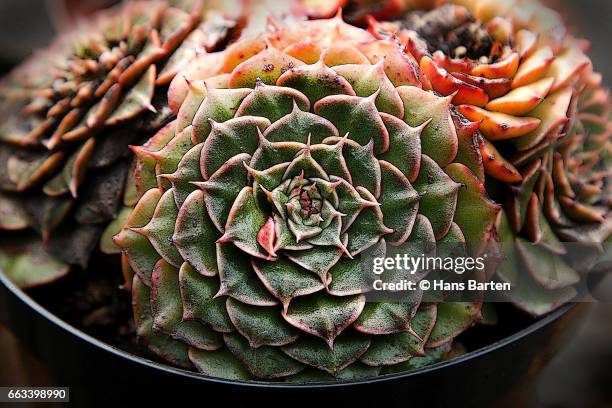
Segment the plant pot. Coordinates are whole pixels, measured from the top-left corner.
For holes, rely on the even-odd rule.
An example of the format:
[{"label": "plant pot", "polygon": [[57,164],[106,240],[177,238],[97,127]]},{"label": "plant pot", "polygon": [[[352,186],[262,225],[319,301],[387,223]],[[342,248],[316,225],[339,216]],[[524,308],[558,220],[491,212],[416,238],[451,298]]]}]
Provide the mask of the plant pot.
[{"label": "plant pot", "polygon": [[132,355],[102,342],[71,326],[49,312],[12,284],[0,272],[0,320],[13,330],[24,346],[47,366],[53,385],[71,387],[71,403],[76,406],[108,406],[111,402],[124,404],[131,400],[139,404],[158,403],[163,400],[172,401],[174,406],[203,406],[212,400],[233,406],[251,406],[258,403],[312,403],[328,405],[332,401],[342,404],[353,403],[359,406],[401,406],[423,404],[429,407],[467,406],[474,407],[499,405],[504,401],[512,406],[520,406],[518,398],[530,398],[525,390],[534,378],[571,336],[585,310],[583,305],[568,304],[548,316],[501,340],[452,360],[414,371],[353,382],[301,384],[229,381],[204,376]]}]

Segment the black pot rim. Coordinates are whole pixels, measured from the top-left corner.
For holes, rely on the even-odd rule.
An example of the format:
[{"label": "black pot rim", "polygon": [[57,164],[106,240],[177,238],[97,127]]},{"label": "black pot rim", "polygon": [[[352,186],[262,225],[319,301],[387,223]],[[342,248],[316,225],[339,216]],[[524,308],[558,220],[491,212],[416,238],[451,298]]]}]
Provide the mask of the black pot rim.
[{"label": "black pot rim", "polygon": [[539,330],[557,320],[574,307],[576,303],[567,303],[548,315],[536,321],[527,327],[501,340],[453,359],[410,371],[383,375],[366,379],[332,382],[290,383],[231,380],[208,376],[195,372],[171,366],[132,354],[96,339],[62,320],[39,304],[23,291],[13,284],[0,269],[0,284],[4,285],[15,296],[24,304],[35,312],[41,315],[60,329],[69,333],[77,338],[113,355],[153,370],[158,370],[167,374],[179,376],[192,381],[200,381],[225,385],[237,385],[249,388],[285,389],[332,388],[347,388],[355,386],[398,380],[431,373],[452,366],[464,363],[503,348]]}]

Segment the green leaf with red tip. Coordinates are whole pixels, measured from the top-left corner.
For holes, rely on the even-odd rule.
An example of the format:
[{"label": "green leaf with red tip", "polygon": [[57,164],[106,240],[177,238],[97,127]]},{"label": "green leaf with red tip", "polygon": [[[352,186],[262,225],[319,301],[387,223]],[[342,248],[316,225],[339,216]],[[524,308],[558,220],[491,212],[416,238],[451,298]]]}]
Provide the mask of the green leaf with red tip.
[{"label": "green leaf with red tip", "polygon": [[220,238],[220,242],[231,242],[241,250],[252,256],[264,259],[269,259],[270,255],[257,243],[257,235],[267,220],[266,214],[258,207],[252,187],[244,187],[234,202],[227,219],[224,235]]},{"label": "green leaf with red tip", "polygon": [[[289,163],[283,163],[271,167],[263,171],[248,169],[249,176],[253,178],[253,188],[259,203],[267,203],[269,200],[268,194],[264,189],[271,193],[274,198],[278,199],[277,194],[283,194],[281,186],[280,186],[287,169],[289,167]],[[285,210],[284,205],[276,205],[276,209],[282,214],[285,214]],[[275,200],[272,204],[276,204]],[[282,204],[286,203],[284,200]],[[286,195],[284,199],[286,201]]]},{"label": "green leaf with red tip", "polygon": [[415,181],[419,173],[421,157],[421,149],[420,136],[423,129],[422,127],[413,128],[409,126],[403,121],[393,116],[386,114],[381,114],[383,122],[389,133],[389,150],[383,154],[378,156],[379,160],[384,160],[392,164],[404,174],[412,184]]},{"label": "green leaf with red tip", "polygon": [[232,297],[244,303],[257,306],[272,306],[278,303],[274,297],[269,292],[253,269],[249,258],[244,256],[242,252],[232,244],[217,243],[216,250],[220,281],[221,285],[217,296],[223,295]]},{"label": "green leaf with red tip", "polygon": [[317,102],[314,107],[315,113],[327,119],[337,127],[340,135],[344,135],[348,133],[348,137],[364,147],[373,140],[374,146],[374,151],[378,154],[386,151],[389,147],[389,134],[383,123],[379,113],[374,103],[375,101],[374,96],[363,98],[353,96],[337,95],[333,95],[325,98]]},{"label": "green leaf with red tip", "polygon": [[514,304],[520,309],[534,316],[538,317],[546,314],[556,309],[561,305],[570,301],[576,296],[577,292],[573,287],[568,287],[555,290],[550,290],[543,287],[532,279],[531,274],[525,272],[525,268],[517,252],[513,233],[509,222],[504,213],[501,213],[497,229],[502,243],[505,243],[503,250],[504,260],[497,268],[497,275],[501,280],[511,283],[513,289],[508,295]]},{"label": "green leaf with red tip", "polygon": [[363,41],[358,44],[359,50],[366,55],[369,61],[374,64],[382,60],[385,72],[390,81],[397,87],[404,85],[409,85],[421,87],[420,69],[413,59],[399,43],[393,35],[381,40],[367,40]]},{"label": "green leaf with red tip", "polygon": [[[306,239],[306,243],[307,242],[316,246],[334,246],[341,249],[344,252],[346,247],[341,238],[341,231],[342,223],[339,215],[336,215],[331,218],[331,222],[317,235],[313,237]],[[289,224],[291,227],[291,219]]]},{"label": "green leaf with red tip", "polygon": [[282,352],[279,347],[265,346],[257,348],[251,348],[247,340],[237,333],[224,334],[225,343],[230,351],[248,370],[254,377],[262,379],[272,379],[285,377],[300,372],[304,366]]},{"label": "green leaf with red tip", "polygon": [[525,169],[523,169],[522,174],[523,179],[520,184],[517,184],[510,187],[512,194],[506,206],[510,222],[515,232],[519,232],[523,227],[527,212],[528,204],[534,190],[535,185],[541,173],[541,160],[535,160]]},{"label": "green leaf with red tip", "polygon": [[[237,234],[245,233],[249,221],[242,218],[249,216],[248,209],[240,211],[241,201],[238,201],[239,195],[248,204],[252,203],[247,199],[252,197],[252,190],[248,193],[240,193],[246,188],[248,181],[248,174],[244,164],[249,162],[251,157],[245,153],[233,157],[222,165],[206,182],[195,183],[204,193],[204,200],[210,219],[220,232],[227,232],[228,220],[234,208],[234,218],[231,218],[240,224],[233,225],[236,229],[230,232]],[[259,210],[251,215],[263,217]],[[242,236],[243,240],[248,244],[248,237]]]},{"label": "green leaf with red tip", "polygon": [[437,165],[435,161],[424,154],[421,158],[421,164],[419,176],[414,183],[414,188],[420,193],[419,213],[424,215],[430,222],[436,238],[438,239],[446,235],[454,219],[457,209],[457,199],[461,185],[455,182]]},{"label": "green leaf with red tip", "polygon": [[121,249],[113,241],[113,237],[121,232],[121,230],[126,223],[128,219],[132,212],[133,208],[129,207],[123,207],[112,222],[108,224],[105,230],[100,239],[100,248],[101,252],[109,255],[113,255],[121,253]]},{"label": "green leaf with red tip", "polygon": [[193,119],[193,134],[194,144],[205,141],[211,130],[210,120],[221,123],[234,118],[242,102],[248,95],[252,93],[252,89],[220,89],[208,88],[206,98],[200,105]]},{"label": "green leaf with red tip", "polygon": [[42,242],[38,237],[14,237],[9,241],[3,239],[0,243],[0,272],[4,273],[8,278],[12,282],[21,289],[26,289],[50,283],[60,279],[68,273],[70,269],[68,265],[46,252]]},{"label": "green leaf with red tip", "polygon": [[258,348],[262,346],[281,346],[289,344],[295,341],[299,336],[299,332],[282,318],[278,307],[263,307],[246,305],[229,297],[226,304],[228,314],[237,331],[248,340],[250,347],[254,348]]},{"label": "green leaf with red tip", "polygon": [[156,69],[155,65],[151,65],[146,72],[134,86],[130,88],[128,92],[124,97],[121,103],[117,106],[109,117],[105,120],[105,125],[110,126],[118,124],[134,118],[142,113],[146,110],[153,110],[151,103],[155,89]]},{"label": "green leaf with red tip", "polygon": [[276,83],[278,86],[289,87],[297,90],[307,96],[312,105],[319,100],[332,95],[355,95],[355,92],[347,81],[332,69],[328,67],[320,60],[318,63],[310,65],[304,65],[290,70],[281,75]]},{"label": "green leaf with red tip", "polygon": [[47,153],[37,154],[25,157],[10,156],[6,164],[8,177],[15,184],[18,191],[24,191],[30,188],[55,171],[58,167],[62,165],[64,161],[64,155],[61,151],[53,154]]},{"label": "green leaf with red tip", "polygon": [[[365,146],[360,145],[354,141],[350,140],[345,140],[343,146],[343,153],[352,181],[352,185],[355,187],[361,186],[371,192],[375,197],[379,197],[381,186],[381,172],[379,163],[373,152],[373,146],[371,143]],[[338,140],[330,139],[325,142],[336,142]]]},{"label": "green leaf with red tip", "polygon": [[287,168],[283,177],[284,179],[288,179],[302,175],[306,178],[319,178],[327,181],[329,178],[324,169],[313,158],[310,151],[310,147],[306,147],[296,156]]},{"label": "green leaf with red tip", "polygon": [[151,299],[151,310],[153,321],[153,330],[161,332],[171,337],[184,342],[193,347],[206,350],[216,350],[224,345],[221,335],[210,328],[196,321],[183,321],[183,306],[181,300],[179,285],[179,270],[161,259],[156,265],[152,274]]},{"label": "green leaf with red tip", "polygon": [[380,161],[382,186],[381,184],[380,207],[383,214],[383,219],[386,226],[394,231],[385,237],[390,244],[401,244],[407,240],[411,232],[419,207],[419,194],[412,186],[407,178],[393,165],[385,161]]},{"label": "green leaf with red tip", "polygon": [[352,180],[352,177],[349,172],[346,162],[342,153],[344,144],[342,140],[347,140],[343,139],[334,145],[322,144],[317,144],[311,147],[310,152],[313,158],[323,169],[328,176],[336,176],[349,182],[349,184]]},{"label": "green leaf with red tip", "polygon": [[244,99],[236,113],[236,117],[247,116],[254,116],[266,118],[273,123],[292,112],[296,104],[299,110],[310,111],[310,103],[305,95],[293,89],[274,86],[268,86],[258,83],[253,92]]},{"label": "green leaf with red tip", "polygon": [[[187,127],[168,142],[166,146],[159,151],[154,153],[153,154],[157,161],[156,170],[156,174],[173,174],[178,168],[179,163],[184,156],[195,145],[192,143],[193,127]],[[162,178],[158,178],[158,183],[160,187],[167,188],[171,185],[169,181]]]},{"label": "green leaf with red tip", "polygon": [[150,288],[142,282],[136,274],[132,284],[132,300],[134,320],[137,335],[152,351],[175,365],[185,368],[191,368],[191,364],[188,357],[188,346],[181,341],[178,341],[164,334],[158,333],[153,330],[153,319],[151,314],[150,297]]},{"label": "green leaf with red tip", "polygon": [[169,141],[173,139],[175,135],[175,122],[171,122],[160,130],[142,146],[131,148],[135,155],[133,166],[128,173],[128,179],[126,183],[126,190],[124,194],[124,205],[133,207],[145,192],[158,186],[158,182],[155,170],[158,161],[149,153],[158,151],[165,147]]},{"label": "green leaf with red tip", "polygon": [[156,207],[162,195],[160,189],[151,189],[140,199],[126,223],[122,231],[113,239],[116,245],[120,247],[127,257],[130,265],[143,283],[149,286],[151,274],[156,263],[161,258],[147,237],[132,230],[132,228],[141,228],[148,224],[152,218]]},{"label": "green leaf with red tip", "polygon": [[173,190],[168,190],[163,194],[158,203],[152,218],[148,224],[138,231],[147,237],[159,255],[167,262],[176,268],[180,267],[183,261],[182,257],[172,243],[172,237],[174,233],[176,220],[178,215],[178,210],[174,198]]},{"label": "green leaf with red tip", "polygon": [[406,294],[398,303],[374,302],[367,303],[363,311],[352,327],[363,333],[371,335],[379,335],[392,334],[402,332],[411,332],[411,322],[420,304],[422,296],[422,292],[418,290]]},{"label": "green leaf with red tip", "polygon": [[230,380],[250,380],[252,377],[248,371],[234,356],[228,349],[224,348],[212,351],[202,350],[191,348],[189,350],[189,358],[198,371],[206,375],[217,378],[222,378]]},{"label": "green leaf with red tip", "polygon": [[466,240],[469,244],[477,246],[489,242],[491,231],[501,208],[500,206],[488,198],[484,186],[471,172],[468,168],[458,163],[454,163],[446,167],[445,172],[456,182],[462,185],[459,191],[457,202],[457,210],[455,214],[454,221],[461,229]]},{"label": "green leaf with red tip", "polygon": [[182,43],[185,38],[191,31],[195,23],[192,17],[188,12],[177,7],[171,7],[164,10],[160,18],[159,36],[162,48],[168,52],[172,52],[178,45]]},{"label": "green leaf with red tip", "polygon": [[195,116],[197,112],[207,96],[207,86],[190,82],[189,91],[180,107],[180,108],[177,114],[176,127],[176,132],[179,132],[191,125],[194,121]]},{"label": "green leaf with red tip", "polygon": [[264,132],[264,137],[271,142],[284,142],[291,141],[306,144],[310,135],[310,142],[314,144],[321,143],[326,137],[339,137],[338,130],[327,120],[321,117],[308,112],[302,111],[297,104],[294,104],[292,111],[275,122]]},{"label": "green leaf with red tip", "polygon": [[365,305],[365,299],[363,295],[350,296],[344,297],[334,297],[322,292],[294,299],[287,310],[283,315],[288,322],[303,331],[322,338],[331,349],[336,338],[358,318],[362,311]]},{"label": "green leaf with red tip", "polygon": [[358,216],[363,209],[372,206],[378,205],[376,201],[371,202],[364,199],[352,185],[344,179],[333,176],[331,178],[331,183],[337,184],[335,191],[338,201],[336,208],[343,216],[341,217],[342,225],[342,232],[346,231]]},{"label": "green leaf with red tip", "polygon": [[329,272],[331,276],[331,281],[328,285],[327,289],[330,294],[336,296],[345,296],[361,294],[371,291],[374,279],[374,275],[367,261],[376,258],[384,258],[386,253],[386,242],[382,239],[363,253],[352,259],[344,257],[339,260]]},{"label": "green leaf with red tip", "polygon": [[360,361],[370,366],[393,365],[407,361],[413,357],[426,355],[424,347],[435,324],[437,311],[435,305],[420,307],[410,322],[410,329],[419,336],[418,337],[408,332],[403,332],[392,334],[373,337],[370,347],[366,353],[360,357]]},{"label": "green leaf with red tip", "polygon": [[430,334],[426,347],[429,348],[434,348],[444,344],[452,342],[457,336],[470,327],[480,318],[480,313],[481,305],[476,303],[464,302],[444,302],[437,305],[437,313],[435,326]]},{"label": "green leaf with red tip", "polygon": [[263,284],[285,307],[296,297],[308,295],[319,291],[323,289],[323,284],[319,278],[313,273],[306,270],[298,266],[292,262],[282,257],[275,261],[253,260],[253,268]]},{"label": "green leaf with red tip", "polygon": [[565,263],[561,257],[548,251],[537,244],[533,244],[523,239],[519,238],[516,242],[516,249],[526,269],[537,283],[547,289],[552,290],[565,288],[580,282],[580,276],[569,266]]},{"label": "green leaf with red tip", "polygon": [[228,315],[226,308],[226,304],[227,296],[215,297],[220,287],[218,278],[207,277],[199,273],[186,262],[179,269],[179,279],[180,293],[183,309],[183,320],[194,320],[211,327],[217,332],[225,333],[234,331],[235,329]]},{"label": "green leaf with red tip", "polygon": [[451,349],[451,344],[447,343],[435,348],[426,349],[425,357],[414,357],[407,361],[406,362],[390,366],[384,367],[381,373],[386,374],[405,372],[418,369],[438,363],[445,360]]},{"label": "green leaf with red tip", "polygon": [[[384,225],[384,216],[379,206],[372,206],[362,210],[358,216],[347,231],[349,237],[349,241],[347,248],[352,257],[367,249],[378,242],[380,238],[394,231]],[[370,202],[376,202],[374,196],[362,187],[358,187],[357,190],[363,199]]]},{"label": "green leaf with red tip", "polygon": [[264,118],[245,116],[246,117],[235,118],[223,123],[213,123],[211,133],[204,143],[201,158],[201,173],[204,178],[208,179],[226,163],[235,156],[246,153],[250,156],[254,153],[258,146],[259,136],[259,130],[263,131],[269,126],[270,122]]},{"label": "green leaf with red tip", "polygon": [[197,190],[197,186],[192,183],[204,181],[200,169],[200,160],[202,149],[204,144],[200,143],[189,150],[180,161],[177,169],[174,173],[165,177],[170,181],[176,205],[180,208],[188,196],[195,190]]},{"label": "green leaf with red tip", "polygon": [[305,250],[313,248],[313,245],[303,242],[297,243],[295,235],[291,231],[288,226],[286,222],[278,215],[274,213],[274,221],[276,228],[276,242],[273,248],[277,251],[281,249],[294,250],[299,250],[297,251]]},{"label": "green leaf with red tip", "polygon": [[403,103],[395,87],[385,73],[383,61],[383,60],[374,65],[362,65],[352,64],[335,66],[334,70],[349,82],[358,97],[367,97],[377,93],[376,106],[379,111],[392,115],[400,119],[404,117],[404,108]]},{"label": "green leaf with red tip", "polygon": [[443,258],[448,257],[459,256],[459,254],[466,254],[467,247],[466,246],[466,240],[463,232],[457,224],[453,222],[447,234],[436,243],[438,244],[437,251],[437,256]]},{"label": "green leaf with red tip", "polygon": [[91,158],[94,152],[95,142],[95,138],[91,138],[86,142],[70,156],[64,165],[62,171],[44,185],[43,190],[46,194],[53,196],[61,195],[70,192],[73,198],[77,197],[77,192],[78,188],[84,179],[87,171],[87,164]]},{"label": "green leaf with red tip", "polygon": [[431,120],[421,134],[421,142],[422,152],[433,159],[437,164],[443,167],[450,163],[455,159],[458,149],[458,140],[457,133],[450,114],[450,97],[443,98],[419,88],[403,86],[397,89],[403,101],[405,110],[404,121],[409,125],[415,127],[419,126],[429,120]]},{"label": "green leaf with red tip", "polygon": [[432,224],[429,219],[421,214],[418,214],[416,218],[411,235],[404,245],[400,246],[399,247],[398,251],[404,251],[404,253],[411,254],[414,256],[418,256],[421,254],[431,252],[435,252],[435,246],[436,240]]},{"label": "green leaf with red tip", "polygon": [[[287,252],[286,256],[292,261],[303,268],[318,275],[322,283],[326,284],[328,273],[330,270],[340,259],[344,253],[342,249],[334,246],[315,246],[314,248]],[[347,236],[345,235],[342,239],[342,244],[346,246],[347,240]]]},{"label": "green leaf with red tip", "polygon": [[304,63],[268,45],[267,49],[243,62],[235,68],[231,74],[229,82],[230,88],[251,88],[255,87],[257,81],[259,80],[268,85],[274,85],[282,74],[293,68],[302,66]]},{"label": "green leaf with red tip", "polygon": [[282,348],[283,351],[292,358],[304,364],[324,371],[335,376],[341,371],[356,361],[368,348],[370,344],[370,339],[366,336],[355,333],[346,333],[337,337],[332,350],[324,341],[312,336],[303,336],[296,341]]},{"label": "green leaf with red tip", "polygon": [[470,169],[475,176],[483,183],[485,180],[485,175],[482,156],[479,147],[482,142],[482,136],[478,131],[479,123],[467,121],[458,115],[452,115],[453,121],[456,128],[458,140],[458,149],[455,161],[463,164]]},{"label": "green leaf with red tip", "polygon": [[272,143],[262,138],[259,143],[259,147],[254,154],[249,166],[250,167],[256,170],[264,170],[282,163],[290,163],[300,151],[306,147],[305,144],[294,142],[278,142]]},{"label": "green leaf with red tip", "polygon": [[182,257],[186,261],[201,274],[207,276],[214,276],[218,273],[216,261],[215,243],[219,237],[217,230],[210,218],[206,210],[204,196],[203,192],[198,190],[189,195],[180,209],[176,221],[174,234],[171,240]]}]

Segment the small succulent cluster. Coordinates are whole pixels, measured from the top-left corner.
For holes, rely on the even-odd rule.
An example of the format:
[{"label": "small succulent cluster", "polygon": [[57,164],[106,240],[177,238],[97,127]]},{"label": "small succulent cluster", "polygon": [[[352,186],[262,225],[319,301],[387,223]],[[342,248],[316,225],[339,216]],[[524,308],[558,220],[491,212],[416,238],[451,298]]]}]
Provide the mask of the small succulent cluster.
[{"label": "small succulent cluster", "polygon": [[139,2],[102,14],[95,23],[61,38],[43,58],[36,56],[7,79],[0,92],[3,123],[0,134],[0,229],[38,231],[45,245],[23,232],[0,252],[0,266],[26,287],[58,278],[74,263],[84,266],[97,243],[106,254],[121,254],[123,272],[132,295],[137,333],[152,351],[174,364],[217,377],[285,381],[343,380],[403,371],[440,361],[450,355],[457,336],[473,325],[495,321],[493,309],[483,301],[434,303],[415,292],[398,301],[366,301],[374,277],[368,260],[426,246],[430,252],[456,246],[476,254],[484,245],[502,243],[504,259],[494,278],[513,284],[512,301],[521,309],[538,317],[573,299],[584,263],[568,259],[568,242],[600,254],[612,231],[610,182],[611,130],[609,98],[585,53],[589,44],[568,35],[558,15],[532,0],[358,0],[277,2],[269,1],[201,5],[198,1]]},{"label": "small succulent cluster", "polygon": [[439,94],[451,96],[455,111],[464,118],[469,140],[478,145],[486,177],[488,195],[504,206],[496,229],[505,245],[503,253],[507,259],[498,270],[498,278],[514,284],[513,300],[519,307],[536,316],[546,313],[576,296],[574,286],[581,278],[576,268],[589,269],[584,259],[573,263],[563,259],[568,250],[561,241],[573,245],[571,252],[576,252],[576,243],[581,243],[598,253],[603,253],[602,244],[612,233],[612,220],[610,216],[610,105],[607,91],[601,88],[602,76],[594,73],[590,59],[585,54],[589,43],[568,36],[558,14],[534,2],[462,0],[443,5],[429,12],[415,12],[395,22],[372,22],[371,29],[381,37],[393,32],[418,60],[427,87]]},{"label": "small succulent cluster", "polygon": [[[21,234],[16,242],[6,243],[0,262],[23,287],[40,284],[64,274],[69,264],[86,266],[106,224],[115,218],[120,208],[130,155],[129,145],[142,143],[173,117],[166,101],[167,86],[177,71],[201,49],[211,51],[224,42],[235,22],[218,13],[210,13],[197,2],[145,2],[139,1],[100,13],[94,19],[59,37],[49,49],[35,54],[2,82],[0,96],[0,228],[12,231],[35,230],[42,239],[34,234]],[[26,263],[9,262],[15,255]]]}]

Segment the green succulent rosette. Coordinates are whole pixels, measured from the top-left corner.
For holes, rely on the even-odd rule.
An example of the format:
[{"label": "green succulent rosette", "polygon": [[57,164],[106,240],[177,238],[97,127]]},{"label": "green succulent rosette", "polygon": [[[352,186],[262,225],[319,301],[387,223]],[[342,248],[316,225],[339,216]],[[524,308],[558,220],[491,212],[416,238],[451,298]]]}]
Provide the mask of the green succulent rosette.
[{"label": "green succulent rosette", "polygon": [[[383,257],[401,245],[482,243],[490,239],[500,207],[488,199],[481,181],[468,166],[478,169],[478,162],[470,162],[470,146],[459,146],[456,124],[451,116],[450,100],[413,86],[402,85],[402,78],[391,76],[394,66],[373,62],[347,65],[341,60],[331,68],[323,60],[308,64],[271,46],[232,69],[229,75],[206,82],[207,86],[192,87],[175,120],[139,150],[140,170],[137,182],[142,196],[114,241],[122,250],[126,275],[132,278],[134,313],[139,336],[154,352],[179,365],[223,378],[304,381],[358,378],[405,370],[444,359],[457,335],[482,319],[482,302],[440,303],[423,302],[419,291],[396,302],[366,302],[374,277],[367,261],[373,256]],[[341,20],[302,23],[301,27],[323,32],[324,24],[337,24],[347,30]],[[346,40],[359,53],[353,36]],[[374,41],[369,47],[392,44]]]}]

